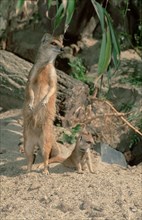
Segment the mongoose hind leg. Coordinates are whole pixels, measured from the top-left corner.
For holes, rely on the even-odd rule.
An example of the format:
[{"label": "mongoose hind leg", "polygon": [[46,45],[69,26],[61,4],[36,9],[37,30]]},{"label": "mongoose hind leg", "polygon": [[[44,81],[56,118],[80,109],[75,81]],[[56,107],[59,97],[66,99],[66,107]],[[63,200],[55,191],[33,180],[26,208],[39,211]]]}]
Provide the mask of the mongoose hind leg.
[{"label": "mongoose hind leg", "polygon": [[86,160],[88,168],[90,172],[90,173],[94,173],[92,165],[92,161],[91,156],[90,149],[87,149],[86,156]]},{"label": "mongoose hind leg", "polygon": [[76,168],[77,172],[77,173],[82,174],[83,174],[83,172],[81,164],[81,155],[76,155],[76,157],[72,157],[72,160]]},{"label": "mongoose hind leg", "polygon": [[34,145],[35,147],[34,143],[31,142],[31,140],[26,140],[24,144],[24,149],[28,162],[27,168],[27,172],[31,172],[32,166],[34,159]]},{"label": "mongoose hind leg", "polygon": [[43,157],[44,162],[43,163],[44,167],[43,172],[45,174],[49,174],[48,168],[49,162],[49,158],[52,146],[52,143],[49,141],[45,143],[41,146]]},{"label": "mongoose hind leg", "polygon": [[77,173],[82,174],[84,173],[82,169],[81,163],[79,162],[77,163],[76,164]]}]

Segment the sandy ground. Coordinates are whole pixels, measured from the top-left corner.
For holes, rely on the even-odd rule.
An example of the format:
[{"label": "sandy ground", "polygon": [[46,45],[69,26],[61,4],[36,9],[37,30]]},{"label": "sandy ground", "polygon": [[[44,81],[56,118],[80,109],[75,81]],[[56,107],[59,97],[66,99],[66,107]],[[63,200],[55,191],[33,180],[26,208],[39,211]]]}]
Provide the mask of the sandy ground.
[{"label": "sandy ground", "polygon": [[[59,164],[50,165],[50,175],[44,175],[36,169],[38,164],[34,164],[33,171],[29,174],[26,173],[26,158],[18,150],[18,145],[21,129],[20,127],[11,122],[11,118],[7,117],[1,121],[1,152],[0,174],[1,186],[0,193],[1,205],[0,216],[1,220],[72,220],[142,220],[142,164],[126,169],[120,167],[116,165],[110,165],[101,163],[99,159],[93,158],[95,173],[91,174],[86,171],[82,174],[78,174],[74,169],[64,167],[63,165]],[[37,162],[41,161],[40,155]]]}]

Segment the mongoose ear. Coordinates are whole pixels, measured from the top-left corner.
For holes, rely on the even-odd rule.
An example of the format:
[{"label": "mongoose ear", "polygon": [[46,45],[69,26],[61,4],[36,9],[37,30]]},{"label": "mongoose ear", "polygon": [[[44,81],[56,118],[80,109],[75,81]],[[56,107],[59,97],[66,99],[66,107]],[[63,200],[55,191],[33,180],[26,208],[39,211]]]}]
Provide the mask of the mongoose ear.
[{"label": "mongoose ear", "polygon": [[41,40],[41,44],[42,43],[48,42],[52,40],[52,36],[48,33],[45,33],[42,38]]}]

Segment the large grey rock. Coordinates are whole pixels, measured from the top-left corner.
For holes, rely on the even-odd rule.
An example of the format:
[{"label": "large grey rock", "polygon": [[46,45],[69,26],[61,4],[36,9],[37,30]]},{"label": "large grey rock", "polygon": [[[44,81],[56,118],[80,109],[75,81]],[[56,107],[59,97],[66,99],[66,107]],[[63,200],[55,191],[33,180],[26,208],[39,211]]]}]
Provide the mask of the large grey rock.
[{"label": "large grey rock", "polygon": [[21,108],[23,104],[24,96],[25,84],[27,80],[27,76],[32,66],[32,64],[22,59],[7,51],[1,50],[0,51],[0,74],[1,78],[0,91],[0,96],[1,102],[0,104],[3,109],[6,110],[14,108]]},{"label": "large grey rock", "polygon": [[127,167],[127,163],[123,154],[120,152],[112,148],[107,144],[103,143],[99,144],[94,147],[97,152],[101,155],[101,158],[102,162],[108,163],[111,164],[117,164],[123,167]]}]

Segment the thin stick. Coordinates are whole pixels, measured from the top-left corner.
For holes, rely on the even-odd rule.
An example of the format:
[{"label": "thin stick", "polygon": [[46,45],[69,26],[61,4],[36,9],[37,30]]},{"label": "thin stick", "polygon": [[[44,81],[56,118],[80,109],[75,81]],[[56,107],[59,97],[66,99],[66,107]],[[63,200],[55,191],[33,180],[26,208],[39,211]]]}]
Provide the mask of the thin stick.
[{"label": "thin stick", "polygon": [[[132,129],[137,133],[142,136],[142,133],[129,122],[122,116],[119,117]],[[112,105],[110,102],[106,101],[104,102],[109,105],[111,108],[112,109],[117,113],[115,114],[120,114]]]},{"label": "thin stick", "polygon": [[[127,114],[118,112],[109,101],[97,99],[98,98],[93,97],[93,99],[94,99],[105,102],[106,104],[110,106],[113,111],[115,111],[115,113],[106,114],[102,115],[97,115],[94,117],[89,118],[91,119],[87,119],[80,123],[82,124],[87,123],[93,120],[94,120],[99,117],[110,116],[119,116],[124,122],[126,124],[137,133],[141,136],[142,136],[142,133],[129,122],[123,117],[123,116]],[[77,122],[79,122],[79,120],[74,121]]]}]

